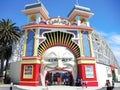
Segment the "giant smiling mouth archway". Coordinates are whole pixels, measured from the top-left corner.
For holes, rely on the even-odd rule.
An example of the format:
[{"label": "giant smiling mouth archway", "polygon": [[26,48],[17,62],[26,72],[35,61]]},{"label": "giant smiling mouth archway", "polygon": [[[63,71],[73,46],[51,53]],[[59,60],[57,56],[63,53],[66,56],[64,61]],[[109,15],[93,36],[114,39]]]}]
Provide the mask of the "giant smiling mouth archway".
[{"label": "giant smiling mouth archway", "polygon": [[45,76],[45,81],[46,85],[68,85],[72,86],[74,83],[73,84],[74,79],[73,78],[72,72],[67,70],[50,70],[52,71],[47,71],[46,75]]},{"label": "giant smiling mouth archway", "polygon": [[[43,53],[41,63],[41,68],[40,73],[41,71],[40,75],[41,81],[40,81],[43,86],[47,84],[48,85],[55,85],[53,84],[57,85],[61,84],[68,85],[72,85],[70,86],[74,85],[75,81],[77,77],[77,65],[76,58],[73,53],[74,52],[69,51],[71,50],[66,47],[60,46],[55,46],[53,47],[52,47],[48,49]],[[60,79],[61,83],[58,83],[59,80],[57,79]],[[68,76],[64,77],[66,74],[70,76],[66,77]],[[54,76],[57,74],[59,73],[59,75],[58,76]],[[67,82],[69,83],[66,83]]]}]

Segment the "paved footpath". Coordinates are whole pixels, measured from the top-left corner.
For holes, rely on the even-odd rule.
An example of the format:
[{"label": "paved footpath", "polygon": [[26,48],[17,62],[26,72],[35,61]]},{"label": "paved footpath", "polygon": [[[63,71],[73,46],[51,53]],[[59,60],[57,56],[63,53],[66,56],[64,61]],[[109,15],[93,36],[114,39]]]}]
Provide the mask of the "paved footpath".
[{"label": "paved footpath", "polygon": [[[88,87],[86,88],[84,87],[85,88],[73,86],[50,86],[46,87],[40,86],[33,87],[21,86],[16,86],[16,87],[27,90],[106,90],[106,87]],[[120,83],[115,83],[115,88],[112,90],[120,90]]]},{"label": "paved footpath", "polygon": [[[38,86],[34,87],[30,86],[24,86],[14,85],[12,90],[106,90],[106,87],[89,87],[87,88],[83,87],[85,88],[73,86],[47,86],[49,87]],[[0,85],[0,90],[10,90],[9,87],[10,89],[10,85]],[[116,83],[118,84],[115,84],[115,88],[112,90],[120,90],[120,83]]]},{"label": "paved footpath", "polygon": [[70,86],[49,86],[45,87],[41,86],[34,87],[20,86],[16,86],[19,88],[27,90],[96,90],[101,88],[99,87],[89,87],[87,88],[83,87],[85,88],[80,87]]}]

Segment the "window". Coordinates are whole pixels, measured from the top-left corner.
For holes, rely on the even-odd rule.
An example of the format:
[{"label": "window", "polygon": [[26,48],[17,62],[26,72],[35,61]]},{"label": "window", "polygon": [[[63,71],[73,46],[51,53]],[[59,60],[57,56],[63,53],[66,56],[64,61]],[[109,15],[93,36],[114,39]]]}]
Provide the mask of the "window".
[{"label": "window", "polygon": [[34,30],[28,30],[28,36],[26,49],[26,56],[32,56],[33,55],[34,47]]},{"label": "window", "polygon": [[90,48],[89,43],[88,32],[87,31],[83,31],[82,33],[83,35],[83,39],[84,51],[84,55],[86,56],[90,56]]}]

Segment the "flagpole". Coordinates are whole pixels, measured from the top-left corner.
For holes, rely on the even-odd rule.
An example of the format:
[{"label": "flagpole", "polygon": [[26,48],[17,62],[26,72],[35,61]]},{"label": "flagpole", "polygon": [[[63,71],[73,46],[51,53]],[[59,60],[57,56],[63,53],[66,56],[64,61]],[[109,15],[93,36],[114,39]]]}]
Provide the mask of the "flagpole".
[{"label": "flagpole", "polygon": [[79,5],[79,0],[76,0],[76,5]]}]

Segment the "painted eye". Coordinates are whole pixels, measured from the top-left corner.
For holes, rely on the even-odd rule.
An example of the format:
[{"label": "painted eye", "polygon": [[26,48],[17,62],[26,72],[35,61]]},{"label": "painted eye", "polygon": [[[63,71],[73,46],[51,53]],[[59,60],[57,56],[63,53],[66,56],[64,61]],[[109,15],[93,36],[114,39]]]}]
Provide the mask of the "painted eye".
[{"label": "painted eye", "polygon": [[48,62],[56,62],[58,60],[56,59],[48,59]]},{"label": "painted eye", "polygon": [[64,58],[63,57],[62,62],[67,62],[71,60],[68,58]]},{"label": "painted eye", "polygon": [[51,62],[51,59],[46,60],[50,62]]},{"label": "painted eye", "polygon": [[52,59],[48,59],[49,63],[50,62],[54,61]]},{"label": "painted eye", "polygon": [[54,62],[57,62],[57,59],[54,59]]}]

